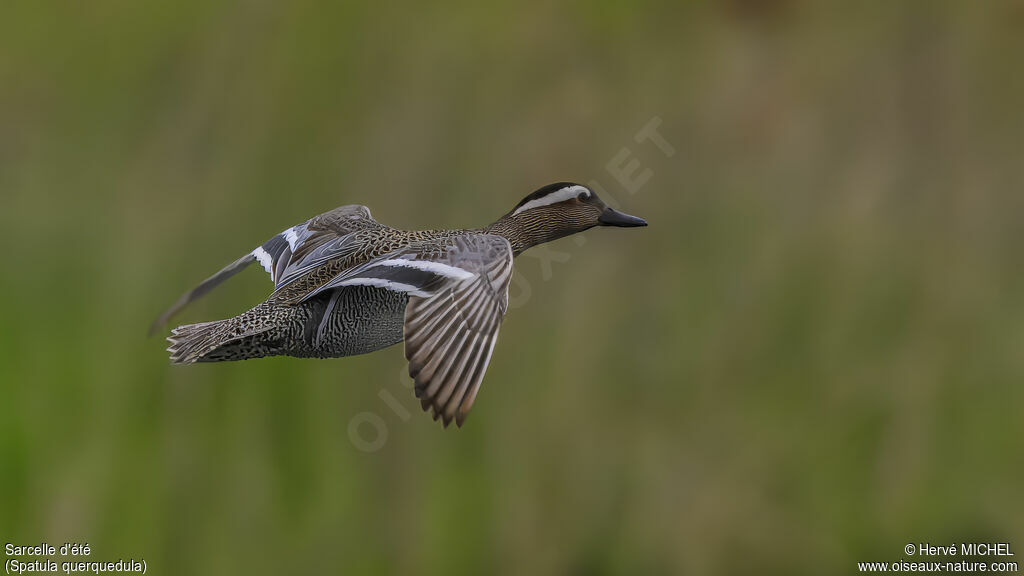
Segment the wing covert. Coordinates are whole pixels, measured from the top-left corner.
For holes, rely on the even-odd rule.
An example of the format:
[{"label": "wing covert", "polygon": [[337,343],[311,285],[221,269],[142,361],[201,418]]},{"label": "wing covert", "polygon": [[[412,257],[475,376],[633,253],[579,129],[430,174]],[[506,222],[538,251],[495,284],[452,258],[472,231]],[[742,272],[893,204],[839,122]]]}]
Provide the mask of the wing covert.
[{"label": "wing covert", "polygon": [[473,404],[493,351],[502,320],[507,308],[507,294],[512,271],[513,252],[508,241],[500,236],[485,234],[468,234],[447,239],[416,244],[385,255],[345,271],[303,297],[307,300],[324,291],[349,286],[372,286],[410,294],[405,316],[405,353],[423,410],[432,409],[435,419],[441,418],[446,426],[453,420],[461,426]]},{"label": "wing covert", "polygon": [[352,246],[352,234],[357,231],[384,227],[373,219],[368,208],[361,205],[346,205],[317,216],[303,223],[289,228],[274,236],[250,252],[225,267],[193,289],[185,293],[150,326],[151,335],[164,326],[179,311],[246,267],[253,262],[258,262],[268,274],[276,289],[297,275],[332,258],[344,255]]}]

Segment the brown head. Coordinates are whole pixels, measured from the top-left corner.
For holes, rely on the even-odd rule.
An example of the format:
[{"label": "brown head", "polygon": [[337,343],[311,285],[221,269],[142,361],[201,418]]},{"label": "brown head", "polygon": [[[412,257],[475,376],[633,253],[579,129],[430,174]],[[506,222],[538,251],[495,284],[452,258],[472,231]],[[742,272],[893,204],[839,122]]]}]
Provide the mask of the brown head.
[{"label": "brown head", "polygon": [[542,187],[526,197],[510,212],[493,224],[487,230],[507,237],[517,255],[532,246],[584,231],[595,226],[635,227],[648,225],[644,219],[619,212],[609,207],[589,188],[569,182],[559,182]]}]

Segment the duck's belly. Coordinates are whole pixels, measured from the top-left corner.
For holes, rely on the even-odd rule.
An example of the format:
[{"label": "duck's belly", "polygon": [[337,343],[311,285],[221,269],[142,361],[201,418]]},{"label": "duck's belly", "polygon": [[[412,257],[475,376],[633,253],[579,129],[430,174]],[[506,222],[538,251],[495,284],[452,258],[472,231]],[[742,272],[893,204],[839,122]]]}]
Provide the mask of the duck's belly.
[{"label": "duck's belly", "polygon": [[408,296],[380,288],[364,286],[352,286],[335,289],[319,295],[297,308],[296,320],[292,324],[283,353],[291,356],[328,358],[355,355],[374,351],[402,342],[404,317]]}]

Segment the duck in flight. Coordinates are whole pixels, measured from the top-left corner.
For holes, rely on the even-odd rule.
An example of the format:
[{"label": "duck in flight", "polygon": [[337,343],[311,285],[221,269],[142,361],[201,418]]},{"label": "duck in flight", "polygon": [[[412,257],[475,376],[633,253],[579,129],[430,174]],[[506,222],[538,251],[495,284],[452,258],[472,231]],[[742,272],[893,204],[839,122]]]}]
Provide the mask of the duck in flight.
[{"label": "duck in flight", "polygon": [[171,363],[178,364],[239,360],[277,355],[329,358],[368,353],[405,341],[405,354],[423,410],[431,410],[435,420],[462,425],[473,404],[490,359],[506,308],[513,258],[533,246],[599,226],[635,227],[648,225],[645,220],[608,208],[590,188],[564,181],[548,185],[527,196],[511,211],[485,228],[406,231],[379,224],[364,205],[341,206],[281,232],[186,293],[154,322],[152,332],[161,329],[174,314],[253,262],[261,264],[275,285],[274,291],[264,302],[231,319],[178,326],[168,338]]}]

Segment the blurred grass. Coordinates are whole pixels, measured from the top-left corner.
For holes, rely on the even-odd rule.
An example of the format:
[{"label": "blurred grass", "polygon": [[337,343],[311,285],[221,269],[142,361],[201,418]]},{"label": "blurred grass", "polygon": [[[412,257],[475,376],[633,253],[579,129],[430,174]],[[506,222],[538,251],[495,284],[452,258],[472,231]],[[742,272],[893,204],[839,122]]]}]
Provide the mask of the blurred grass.
[{"label": "blurred grass", "polygon": [[[1024,238],[1023,98],[1024,10],[1016,3],[777,2],[455,3],[441,9],[391,2],[370,6],[305,2],[9,2],[0,11],[0,232],[6,248],[0,295],[0,539],[16,543],[89,541],[96,560],[143,556],[157,574],[396,573],[631,573],[810,574],[852,571],[855,561],[899,559],[905,542],[1024,541],[1024,423],[1024,281],[1018,252]],[[571,255],[546,281],[538,258],[523,256],[516,266],[531,296],[509,314],[473,416],[462,431],[443,431],[422,414],[407,387],[400,347],[363,357],[324,361],[278,359],[171,369],[159,340],[143,338],[149,321],[184,290],[279,230],[339,204],[364,203],[381,222],[409,228],[484,225],[544,182],[596,181],[650,228],[588,231],[583,246],[564,238],[550,248]],[[265,297],[267,281],[251,270],[184,315],[183,322],[231,316]],[[389,436],[379,452],[363,454],[349,441],[348,422],[365,410],[384,418]],[[654,176],[636,195],[628,195],[604,167],[623,146]],[[654,115],[678,153],[671,158],[632,137]],[[381,399],[384,390],[414,415],[406,422]]]}]

